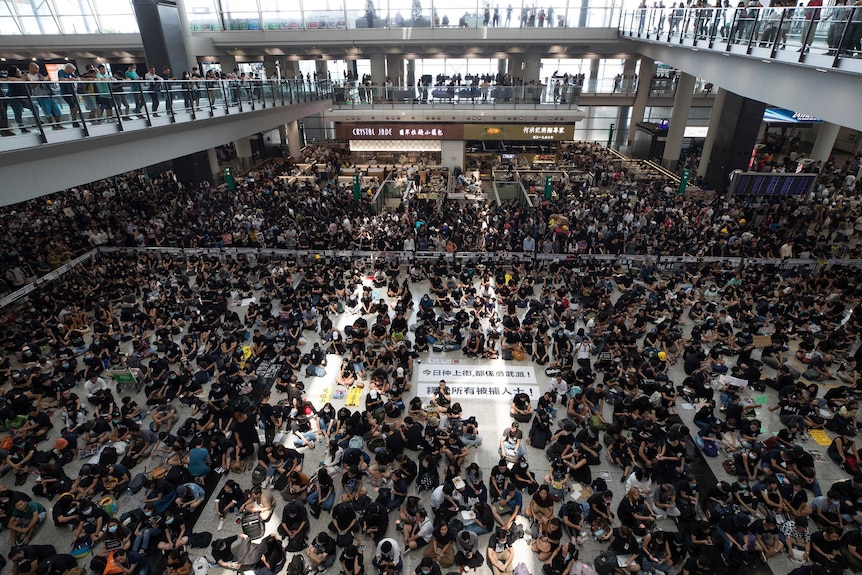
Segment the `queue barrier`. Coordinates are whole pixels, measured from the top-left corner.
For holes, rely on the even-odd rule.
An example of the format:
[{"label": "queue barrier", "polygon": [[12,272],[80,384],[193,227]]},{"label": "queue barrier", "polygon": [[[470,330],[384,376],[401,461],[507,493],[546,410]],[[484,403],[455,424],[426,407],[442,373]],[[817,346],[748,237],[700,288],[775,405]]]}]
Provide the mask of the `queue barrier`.
[{"label": "queue barrier", "polygon": [[322,260],[327,263],[336,260],[364,261],[368,264],[380,259],[407,264],[417,260],[422,261],[442,259],[450,261],[473,262],[478,264],[491,263],[531,262],[575,264],[579,262],[586,264],[594,262],[618,262],[622,265],[638,268],[648,263],[660,271],[678,269],[688,264],[720,263],[729,268],[772,265],[780,269],[804,268],[809,271],[820,269],[825,271],[833,267],[862,267],[862,259],[845,259],[841,258],[818,260],[810,258],[755,258],[708,256],[668,256],[616,254],[558,254],[511,252],[460,252],[412,251],[302,250],[244,247],[184,248],[176,247],[129,247],[102,246],[95,248],[0,299],[0,310],[26,297],[30,293],[51,282],[100,254],[153,252],[187,257],[198,256],[217,257],[221,259],[239,256],[256,258],[261,255],[280,257],[294,257],[299,264],[309,260]]}]

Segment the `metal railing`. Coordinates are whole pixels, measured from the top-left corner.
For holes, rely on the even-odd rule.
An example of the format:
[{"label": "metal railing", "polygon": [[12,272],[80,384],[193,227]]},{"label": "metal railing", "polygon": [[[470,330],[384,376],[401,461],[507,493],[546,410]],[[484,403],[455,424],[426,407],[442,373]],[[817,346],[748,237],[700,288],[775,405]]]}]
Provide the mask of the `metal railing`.
[{"label": "metal railing", "polygon": [[[135,80],[75,80],[56,82],[30,82],[6,77],[0,80],[0,150],[18,148],[31,144],[25,140],[38,138],[41,143],[59,143],[90,136],[107,134],[229,115],[332,98],[332,83],[327,80],[308,82],[296,80],[200,80],[194,81],[172,80],[157,81]],[[14,123],[10,123],[9,112],[11,107]]]},{"label": "metal railing", "polygon": [[852,59],[862,58],[862,6],[832,6],[828,7],[763,8],[759,7],[719,8],[649,8],[622,12],[619,29],[622,36],[682,45],[803,62],[810,58],[818,65],[828,65],[862,71],[862,65],[856,66]]},{"label": "metal railing", "polygon": [[578,84],[563,84],[561,79],[558,87],[555,82],[549,86],[544,84],[515,86],[482,84],[465,85],[389,86],[369,86],[354,81],[334,89],[333,107],[353,109],[360,107],[391,107],[395,105],[419,105],[427,107],[491,107],[510,108],[514,106],[523,107],[552,107],[558,109],[577,109],[582,87]]},{"label": "metal railing", "polygon": [[501,3],[493,6],[484,0],[466,0],[453,9],[449,3],[429,1],[407,0],[346,1],[344,8],[326,10],[289,0],[280,0],[286,5],[277,10],[222,10],[218,13],[188,13],[189,26],[194,33],[223,30],[262,31],[314,31],[356,29],[433,28],[551,28],[582,27],[611,27],[621,10],[613,5],[605,7],[585,7],[581,0],[554,0],[539,7],[529,0]]}]

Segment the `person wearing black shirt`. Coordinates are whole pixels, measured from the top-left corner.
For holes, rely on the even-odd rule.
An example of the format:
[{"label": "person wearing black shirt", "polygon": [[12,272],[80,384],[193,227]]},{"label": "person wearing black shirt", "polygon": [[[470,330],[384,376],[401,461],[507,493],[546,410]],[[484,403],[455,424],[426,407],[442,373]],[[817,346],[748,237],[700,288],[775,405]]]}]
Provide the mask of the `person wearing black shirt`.
[{"label": "person wearing black shirt", "polygon": [[693,556],[688,558],[683,566],[682,575],[713,575],[717,572],[714,567],[710,565],[710,561],[706,555],[700,555],[698,556]]}]

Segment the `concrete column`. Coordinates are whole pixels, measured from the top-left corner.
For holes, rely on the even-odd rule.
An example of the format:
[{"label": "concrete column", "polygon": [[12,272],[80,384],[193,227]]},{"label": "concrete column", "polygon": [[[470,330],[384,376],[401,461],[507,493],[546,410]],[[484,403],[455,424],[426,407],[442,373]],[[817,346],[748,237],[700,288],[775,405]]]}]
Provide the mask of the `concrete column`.
[{"label": "concrete column", "polygon": [[839,125],[826,122],[822,122],[819,127],[815,142],[811,154],[811,160],[826,162],[832,152],[836,140],[840,129]]},{"label": "concrete column", "polygon": [[384,54],[372,54],[370,57],[370,64],[372,81],[379,86],[383,86],[386,78],[386,59]]},{"label": "concrete column", "polygon": [[541,82],[541,55],[538,54],[529,53],[525,55],[525,62],[523,79],[525,84],[527,84],[532,81],[538,84]]},{"label": "concrete column", "polygon": [[601,61],[600,59],[591,59],[590,62],[590,68],[589,73],[586,84],[586,92],[590,92],[595,93],[597,90],[598,82],[598,78]]},{"label": "concrete column", "polygon": [[415,60],[410,58],[407,62],[407,71],[406,84],[407,86],[415,88],[417,82],[416,73]]},{"label": "concrete column", "polygon": [[246,169],[250,167],[252,162],[252,152],[249,138],[241,138],[233,142],[236,149],[237,157],[240,161],[241,165],[245,167]]},{"label": "concrete column", "polygon": [[185,6],[184,5],[184,0],[176,0],[178,14],[183,42],[186,48],[186,54],[188,67],[187,70],[191,72],[192,68],[198,65],[196,55],[189,51],[193,45],[193,41]]},{"label": "concrete column", "polygon": [[526,71],[525,68],[525,56],[522,54],[509,54],[507,73],[512,79],[523,78]]},{"label": "concrete column", "polygon": [[358,72],[357,63],[355,59],[346,61],[349,73],[353,79],[358,80]]},{"label": "concrete column", "polygon": [[502,76],[506,74],[507,72],[508,59],[498,59],[498,74]]},{"label": "concrete column", "polygon": [[286,139],[290,156],[295,159],[299,159],[301,155],[301,150],[302,146],[300,141],[299,132],[298,121],[295,120],[285,125],[287,129]]},{"label": "concrete column", "polygon": [[632,107],[629,124],[627,132],[627,145],[632,147],[637,124],[642,122],[644,117],[645,109],[649,95],[652,77],[655,75],[656,66],[654,60],[642,56],[641,60],[639,80],[635,100]]},{"label": "concrete column", "polygon": [[678,83],[669,127],[662,160],[662,164],[669,170],[675,170],[680,155],[684,131],[689,116],[696,77],[686,73],[681,73]]},{"label": "concrete column", "polygon": [[629,93],[633,90],[636,71],[637,59],[635,58],[627,58],[624,63],[624,68],[622,73],[623,79],[622,77],[621,93]]},{"label": "concrete column", "polygon": [[219,56],[219,65],[220,65],[222,74],[227,74],[232,72],[237,68],[236,62],[236,58],[232,55],[225,54]]},{"label": "concrete column", "polygon": [[404,85],[404,60],[402,54],[386,54],[386,75],[395,87],[399,87]]},{"label": "concrete column", "polygon": [[284,66],[283,62],[279,62],[280,59],[276,56],[264,55],[263,61],[264,65],[265,74],[267,79],[275,77],[276,75],[277,68],[281,71],[282,75],[284,74]]},{"label": "concrete column", "polygon": [[285,68],[282,71],[283,77],[288,78],[295,79],[299,77],[300,71],[300,60],[294,60],[292,61],[288,61]]},{"label": "concrete column", "polygon": [[615,126],[614,147],[618,149],[624,145],[625,145],[627,133],[628,119],[631,107],[627,106],[620,106],[617,121]]},{"label": "concrete column", "polygon": [[713,101],[713,105],[710,114],[707,137],[705,139],[701,156],[697,171],[697,175],[701,177],[705,177],[720,124],[722,112],[727,95],[727,91],[723,88],[719,88]]},{"label": "concrete column", "polygon": [[328,67],[328,61],[321,59],[315,60],[315,66],[318,80],[323,80],[327,79]]},{"label": "concrete column", "polygon": [[212,176],[212,180],[211,180],[214,184],[220,182],[221,175],[220,174],[220,165],[219,165],[217,153],[215,148],[209,148],[207,151],[207,155]]}]

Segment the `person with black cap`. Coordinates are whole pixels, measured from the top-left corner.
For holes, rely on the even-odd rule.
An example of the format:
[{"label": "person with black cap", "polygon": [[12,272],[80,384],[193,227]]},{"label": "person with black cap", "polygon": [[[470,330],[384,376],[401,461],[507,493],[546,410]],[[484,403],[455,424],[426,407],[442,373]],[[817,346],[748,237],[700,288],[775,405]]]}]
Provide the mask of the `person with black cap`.
[{"label": "person with black cap", "polygon": [[351,544],[345,548],[339,558],[339,562],[341,567],[341,572],[345,575],[364,575],[364,553],[355,545]]},{"label": "person with black cap", "polygon": [[286,544],[287,551],[294,552],[299,551],[305,547],[307,534],[309,530],[309,524],[307,511],[305,506],[296,501],[291,501],[285,505],[283,510],[282,519],[278,529],[278,534],[287,539]]},{"label": "person with black cap", "polygon": [[683,566],[682,575],[712,575],[717,571],[710,565],[710,561],[706,555],[700,555],[695,557],[693,556],[688,558]]}]

